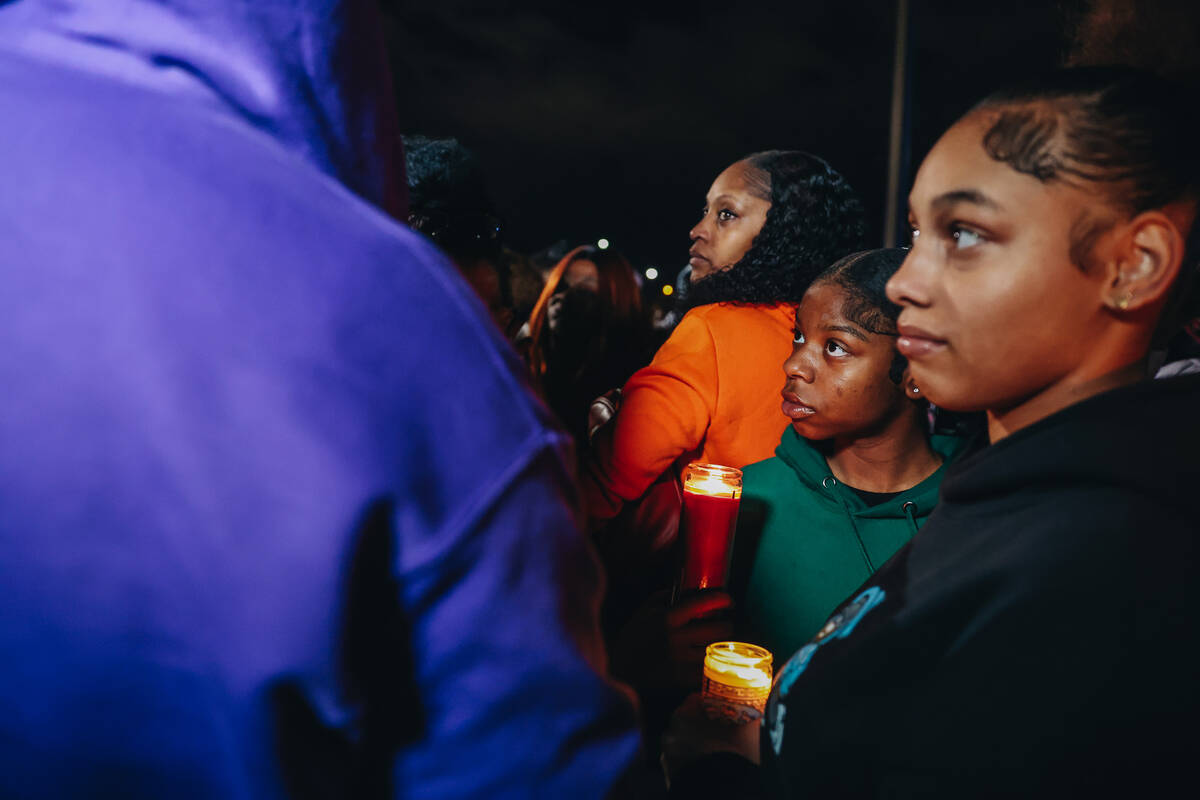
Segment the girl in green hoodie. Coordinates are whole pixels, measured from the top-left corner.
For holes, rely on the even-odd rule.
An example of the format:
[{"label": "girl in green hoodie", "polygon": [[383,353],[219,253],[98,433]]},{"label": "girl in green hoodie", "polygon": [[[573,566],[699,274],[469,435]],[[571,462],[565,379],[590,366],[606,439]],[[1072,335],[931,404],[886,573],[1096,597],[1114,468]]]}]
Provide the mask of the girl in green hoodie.
[{"label": "girl in green hoodie", "polygon": [[928,435],[926,404],[894,345],[899,308],[885,297],[885,284],[903,261],[906,251],[897,248],[860,252],[839,260],[816,279],[797,308],[793,352],[785,363],[782,413],[791,420],[774,457],[746,467],[734,559],[733,593],[738,600],[741,635],[781,656],[791,653],[813,637],[833,609],[911,538],[934,507],[945,466],[959,450],[960,439]]}]

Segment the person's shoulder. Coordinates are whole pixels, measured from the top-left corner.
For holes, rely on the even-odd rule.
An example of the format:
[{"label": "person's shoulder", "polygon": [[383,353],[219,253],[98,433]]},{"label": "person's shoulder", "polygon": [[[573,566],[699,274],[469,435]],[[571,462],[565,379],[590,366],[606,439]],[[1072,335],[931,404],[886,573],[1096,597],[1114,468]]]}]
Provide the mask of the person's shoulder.
[{"label": "person's shoulder", "polygon": [[727,303],[712,303],[690,309],[681,320],[680,327],[686,324],[720,330],[737,329],[746,325],[765,320],[770,317],[773,306]]},{"label": "person's shoulder", "polygon": [[710,306],[702,306],[688,310],[656,352],[651,367],[659,366],[666,362],[682,357],[690,358],[699,353],[711,355],[714,345]]},{"label": "person's shoulder", "polygon": [[[186,355],[213,370],[230,369],[229,351],[248,354],[270,382],[317,392],[347,426],[374,430],[370,438],[380,450],[423,438],[429,446],[463,453],[475,442],[473,463],[500,474],[522,441],[546,438],[548,415],[532,401],[518,359],[449,260],[429,242],[260,129],[203,104],[56,67],[20,71],[20,79],[0,84],[0,103],[46,133],[35,139],[0,129],[0,167],[13,185],[0,199],[0,233],[31,242],[24,256],[39,267],[20,279],[44,300],[46,316],[70,312],[56,295],[37,288],[70,281],[79,292],[110,293],[112,285],[126,286],[127,302],[156,310],[136,317],[140,347],[148,351],[164,339],[205,341],[209,346]],[[103,325],[113,312],[98,306],[87,311]],[[0,53],[0,75],[17,68]],[[56,169],[44,170],[51,154]]]},{"label": "person's shoulder", "polygon": [[788,334],[794,323],[794,307],[783,304],[764,305],[754,304],[717,303],[698,307],[688,312],[681,325],[693,316],[695,329],[702,326],[705,333],[719,350],[733,354],[741,353],[744,347],[752,346],[769,341],[782,345],[790,340]]},{"label": "person's shoulder", "polygon": [[782,493],[789,494],[799,489],[802,485],[794,469],[777,455],[743,467],[743,493],[748,496],[764,497]]},{"label": "person's shoulder", "polygon": [[794,311],[795,306],[786,304],[712,303],[691,308],[684,316],[683,320],[691,319],[711,325],[738,324],[751,320],[772,320],[778,317],[790,318]]},{"label": "person's shoulder", "polygon": [[790,469],[786,464],[778,455],[777,455],[746,465],[743,469],[743,477],[745,481],[755,480],[761,477],[772,475],[786,471],[790,473]]},{"label": "person's shoulder", "polygon": [[684,314],[669,336],[668,341],[682,337],[694,336],[703,331],[706,335],[713,323],[714,319],[720,320],[722,316],[718,305],[711,304],[691,308]]}]

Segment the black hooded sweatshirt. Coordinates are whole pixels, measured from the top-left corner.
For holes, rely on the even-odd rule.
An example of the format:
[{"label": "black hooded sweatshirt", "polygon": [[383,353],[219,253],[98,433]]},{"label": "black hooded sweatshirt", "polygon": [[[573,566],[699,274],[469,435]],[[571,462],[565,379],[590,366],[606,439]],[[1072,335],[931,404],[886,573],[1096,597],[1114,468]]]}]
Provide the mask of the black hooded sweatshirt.
[{"label": "black hooded sweatshirt", "polygon": [[919,534],[841,607],[816,637],[779,671],[762,730],[763,773],[769,797],[916,797],[1164,795],[1176,786],[1192,785],[1200,748],[1200,608],[1198,604],[1197,537],[1200,532],[1200,374],[1134,385],[1088,399],[957,461],[943,482],[941,502]]}]

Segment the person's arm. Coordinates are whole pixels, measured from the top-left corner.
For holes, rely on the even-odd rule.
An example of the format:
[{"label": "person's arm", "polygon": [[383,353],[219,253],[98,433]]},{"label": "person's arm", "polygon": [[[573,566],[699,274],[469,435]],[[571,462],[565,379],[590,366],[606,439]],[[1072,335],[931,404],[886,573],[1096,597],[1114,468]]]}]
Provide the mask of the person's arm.
[{"label": "person's arm", "polygon": [[581,478],[585,508],[590,518],[605,519],[615,516],[625,503],[636,499],[683,454],[698,449],[703,442],[715,410],[719,388],[715,347],[704,316],[692,313],[687,315],[659,350],[650,365],[636,372],[623,389],[621,407],[613,420],[597,432],[592,442],[592,451],[584,463]]},{"label": "person's arm", "polygon": [[396,774],[440,797],[535,796],[601,798],[632,762],[639,747],[633,704],[625,690],[605,678],[605,654],[597,623],[602,581],[595,558],[573,519],[573,490],[565,464],[561,436],[541,432],[528,441],[495,483],[463,501],[459,524],[428,541],[436,550],[428,562],[406,563],[400,577],[405,606],[414,620],[413,645],[421,697],[430,728],[421,741],[438,743],[436,749],[419,744],[401,754]]}]

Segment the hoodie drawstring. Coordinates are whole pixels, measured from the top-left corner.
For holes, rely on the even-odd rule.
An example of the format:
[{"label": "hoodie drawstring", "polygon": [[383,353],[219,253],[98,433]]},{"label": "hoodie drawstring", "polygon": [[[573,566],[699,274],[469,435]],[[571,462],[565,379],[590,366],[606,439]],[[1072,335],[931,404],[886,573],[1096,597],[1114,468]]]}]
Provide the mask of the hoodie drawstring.
[{"label": "hoodie drawstring", "polygon": [[[856,540],[859,546],[861,554],[869,570],[872,575],[876,569],[868,553],[857,525],[853,514],[847,505],[844,499],[839,492],[833,491],[834,496],[837,499],[848,519],[854,532]],[[832,487],[837,486],[837,480],[833,475],[829,475],[822,479],[821,485],[828,491],[832,491]]]},{"label": "hoodie drawstring", "polygon": [[902,505],[901,509],[911,526],[914,535],[919,531],[915,518],[917,508],[915,503],[911,501],[907,501]]}]

